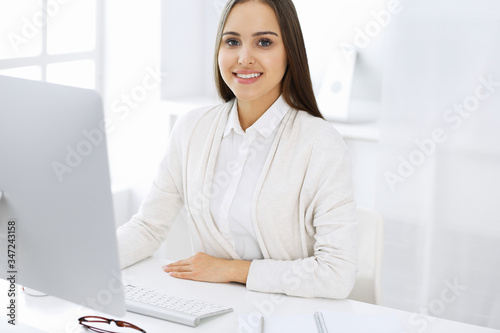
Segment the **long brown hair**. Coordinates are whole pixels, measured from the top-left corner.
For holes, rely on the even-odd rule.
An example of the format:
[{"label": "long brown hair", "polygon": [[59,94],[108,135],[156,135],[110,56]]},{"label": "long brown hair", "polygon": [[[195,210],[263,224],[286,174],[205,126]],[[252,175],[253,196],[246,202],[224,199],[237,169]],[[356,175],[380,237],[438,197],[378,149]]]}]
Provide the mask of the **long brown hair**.
[{"label": "long brown hair", "polygon": [[[282,80],[282,94],[285,100],[292,108],[305,111],[316,117],[324,118],[319,110],[313,90],[312,85],[305,46],[302,32],[294,4],[291,0],[257,0],[270,6],[275,13],[280,27],[287,56],[288,67]],[[237,4],[246,2],[250,0],[229,0],[223,10],[218,29],[216,40],[214,60],[214,74],[216,86],[220,97],[227,102],[235,97],[234,94],[224,81],[221,75],[218,63],[218,55],[221,43],[223,30],[229,14],[233,7]]]}]

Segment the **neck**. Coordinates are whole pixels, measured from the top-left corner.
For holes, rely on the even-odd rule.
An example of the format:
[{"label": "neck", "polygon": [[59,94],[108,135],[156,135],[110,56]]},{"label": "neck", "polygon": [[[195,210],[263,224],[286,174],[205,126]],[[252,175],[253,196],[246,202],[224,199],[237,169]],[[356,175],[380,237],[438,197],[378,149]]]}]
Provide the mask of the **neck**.
[{"label": "neck", "polygon": [[244,131],[255,123],[272,105],[279,97],[279,94],[278,97],[267,99],[261,99],[253,101],[247,101],[238,99],[237,104],[238,114],[241,127]]}]

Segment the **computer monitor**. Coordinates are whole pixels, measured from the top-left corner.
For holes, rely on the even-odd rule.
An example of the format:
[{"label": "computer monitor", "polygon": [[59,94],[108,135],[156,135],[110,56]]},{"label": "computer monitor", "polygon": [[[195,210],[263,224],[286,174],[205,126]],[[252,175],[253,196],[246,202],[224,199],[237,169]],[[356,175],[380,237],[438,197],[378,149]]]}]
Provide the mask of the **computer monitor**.
[{"label": "computer monitor", "polygon": [[111,315],[120,316],[125,314],[124,297],[119,264],[107,154],[103,112],[100,97],[95,91],[15,78],[0,76],[0,190],[3,194],[0,200],[0,246],[1,278],[7,279],[14,275],[16,283]]},{"label": "computer monitor", "polygon": [[322,79],[314,78],[311,79],[321,81],[317,94],[318,105],[326,120],[348,123],[360,123],[375,122],[379,119],[382,108],[382,89],[384,58],[383,33],[369,41],[368,45],[347,44],[338,46],[332,54],[332,58],[325,71]]}]

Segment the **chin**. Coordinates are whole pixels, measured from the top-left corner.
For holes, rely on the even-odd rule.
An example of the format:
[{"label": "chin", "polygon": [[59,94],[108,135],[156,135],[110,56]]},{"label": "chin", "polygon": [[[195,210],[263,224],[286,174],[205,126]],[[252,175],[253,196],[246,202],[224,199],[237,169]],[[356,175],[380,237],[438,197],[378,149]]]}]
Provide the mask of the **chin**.
[{"label": "chin", "polygon": [[260,98],[263,95],[255,92],[243,91],[241,89],[239,90],[233,90],[234,95],[235,95],[238,100],[247,101],[252,101]]}]

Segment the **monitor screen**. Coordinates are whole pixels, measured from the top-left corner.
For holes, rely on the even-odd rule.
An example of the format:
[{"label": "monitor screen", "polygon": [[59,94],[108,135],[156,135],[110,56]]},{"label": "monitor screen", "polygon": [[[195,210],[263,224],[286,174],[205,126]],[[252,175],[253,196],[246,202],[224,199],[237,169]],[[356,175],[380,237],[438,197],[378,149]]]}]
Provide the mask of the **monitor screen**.
[{"label": "monitor screen", "polygon": [[103,112],[100,97],[95,91],[15,78],[0,76],[0,190],[2,194],[0,201],[0,248],[1,278],[100,311],[119,316],[124,315],[124,301],[115,231]]}]

